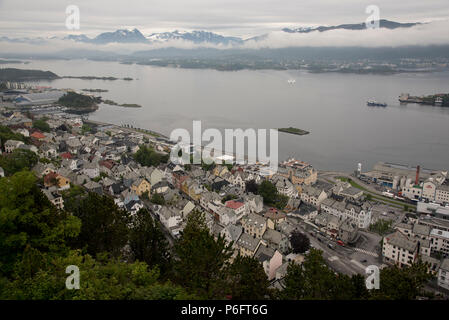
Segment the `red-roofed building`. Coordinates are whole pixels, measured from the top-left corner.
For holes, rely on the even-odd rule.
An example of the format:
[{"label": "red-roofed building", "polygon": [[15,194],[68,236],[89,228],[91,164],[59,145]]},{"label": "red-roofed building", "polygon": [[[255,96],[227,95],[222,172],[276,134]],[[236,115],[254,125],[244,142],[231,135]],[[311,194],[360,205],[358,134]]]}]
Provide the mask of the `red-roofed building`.
[{"label": "red-roofed building", "polygon": [[239,215],[246,211],[246,206],[244,202],[230,200],[225,203],[225,205],[226,207],[231,209],[236,213],[234,214]]},{"label": "red-roofed building", "polygon": [[64,152],[66,153],[61,153],[60,155],[62,159],[72,159],[73,157],[71,153],[69,152]]},{"label": "red-roofed building", "polygon": [[45,139],[46,136],[40,132],[38,131],[33,132],[30,136],[30,137],[40,140]]},{"label": "red-roofed building", "polygon": [[111,170],[114,167],[115,163],[114,161],[110,160],[101,160],[103,161],[99,161],[99,165],[102,166],[103,166]]}]

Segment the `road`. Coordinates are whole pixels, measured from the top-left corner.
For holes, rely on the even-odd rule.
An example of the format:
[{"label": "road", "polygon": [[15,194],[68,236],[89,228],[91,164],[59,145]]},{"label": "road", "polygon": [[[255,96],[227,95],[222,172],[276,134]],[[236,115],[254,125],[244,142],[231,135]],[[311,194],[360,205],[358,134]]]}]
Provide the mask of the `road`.
[{"label": "road", "polygon": [[[376,252],[373,252],[378,244],[380,237],[370,233],[366,236],[364,232],[361,233],[361,244],[363,248],[362,251],[357,251],[351,247],[344,247],[340,246],[333,240],[317,233],[315,236],[310,235],[310,231],[316,231],[311,227],[300,222],[300,219],[292,218],[288,218],[298,229],[309,237],[311,246],[322,251],[325,259],[330,268],[336,272],[348,275],[360,274],[365,275],[366,266],[373,265],[380,266],[381,262],[380,258],[375,256]],[[328,244],[332,244],[333,248],[329,248]]]}]

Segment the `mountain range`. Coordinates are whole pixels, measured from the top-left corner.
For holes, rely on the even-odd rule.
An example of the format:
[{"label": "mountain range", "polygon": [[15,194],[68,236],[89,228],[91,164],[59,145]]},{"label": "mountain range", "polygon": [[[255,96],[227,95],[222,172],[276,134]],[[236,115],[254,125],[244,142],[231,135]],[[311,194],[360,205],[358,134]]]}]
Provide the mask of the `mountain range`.
[{"label": "mountain range", "polygon": [[[181,40],[197,44],[232,45],[239,45],[249,41],[260,41],[267,38],[268,34],[264,34],[246,39],[238,37],[226,36],[211,32],[199,30],[189,32],[176,30],[172,32],[153,33],[146,36],[141,33],[138,29],[134,28],[133,30],[120,29],[113,32],[104,32],[93,38],[83,34],[77,35],[72,34],[61,38],[54,37],[46,38],[39,37],[37,38],[18,38],[0,37],[0,41],[31,43],[38,44],[51,39],[67,40],[85,43],[99,44],[118,43],[162,43],[174,40]],[[334,30],[361,30],[366,29],[365,23],[359,23],[357,24],[344,24],[336,26],[300,27],[280,29],[282,32],[291,33],[299,33],[324,32]],[[380,28],[394,29],[401,28],[411,28],[421,23],[400,23],[383,19],[379,21]]]}]

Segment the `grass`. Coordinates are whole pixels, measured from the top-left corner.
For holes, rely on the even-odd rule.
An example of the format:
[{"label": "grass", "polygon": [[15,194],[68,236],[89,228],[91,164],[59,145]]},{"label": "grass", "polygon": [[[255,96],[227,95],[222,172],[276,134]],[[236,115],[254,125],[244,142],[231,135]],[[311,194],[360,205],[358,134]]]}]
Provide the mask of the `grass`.
[{"label": "grass", "polygon": [[398,201],[382,196],[379,195],[369,190],[355,182],[351,179],[344,177],[336,177],[336,179],[338,179],[344,182],[348,182],[349,183],[354,187],[360,189],[369,194],[370,194],[373,199],[376,199],[386,203],[391,204],[398,208],[404,209],[406,205],[409,208],[417,207],[415,205],[402,202]]}]

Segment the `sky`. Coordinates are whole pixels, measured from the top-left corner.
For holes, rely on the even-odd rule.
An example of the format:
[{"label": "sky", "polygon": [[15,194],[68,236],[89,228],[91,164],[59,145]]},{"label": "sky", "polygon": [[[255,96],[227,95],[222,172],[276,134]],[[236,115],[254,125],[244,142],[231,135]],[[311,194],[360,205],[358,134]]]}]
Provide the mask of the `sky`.
[{"label": "sky", "polygon": [[[403,22],[423,22],[449,19],[449,0],[280,0],[119,0],[78,0],[0,0],[0,35],[12,37],[63,36],[69,34],[86,34],[92,37],[102,32],[111,31],[121,28],[137,28],[146,35],[155,32],[179,30],[206,30],[226,35],[246,38],[278,30],[284,27],[291,27],[317,25],[332,25],[344,23],[362,23],[370,16],[365,11],[368,5],[377,5],[380,10],[380,18]],[[75,32],[65,27],[66,9],[70,5],[77,5],[80,10],[80,30]]]}]

